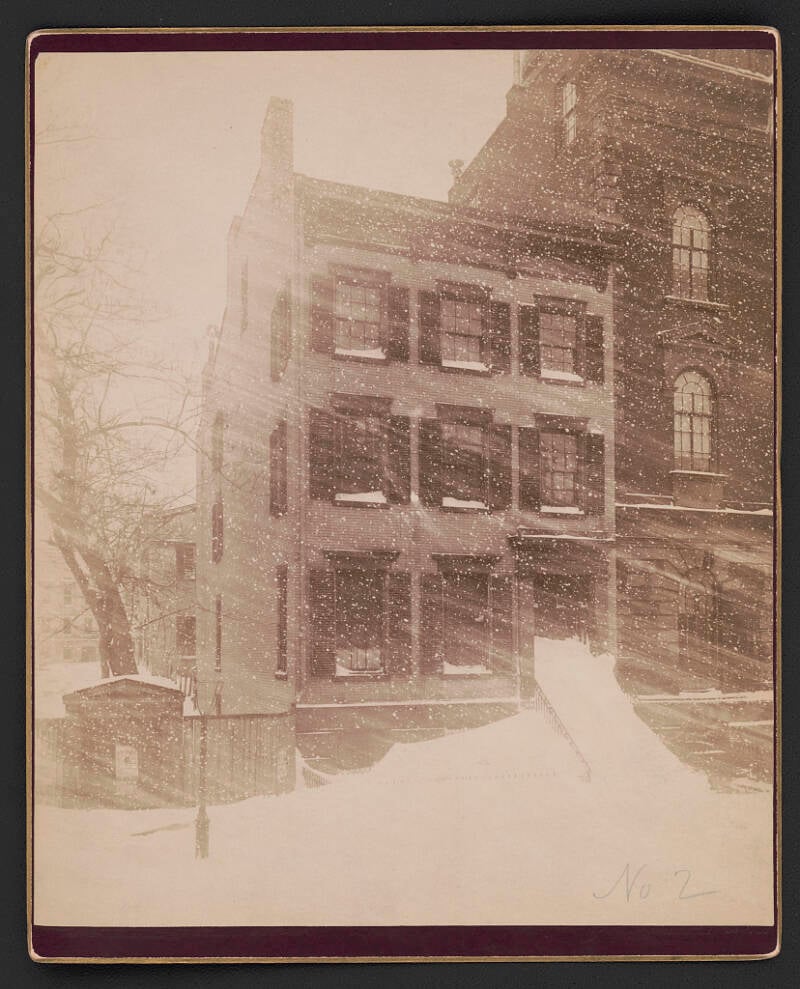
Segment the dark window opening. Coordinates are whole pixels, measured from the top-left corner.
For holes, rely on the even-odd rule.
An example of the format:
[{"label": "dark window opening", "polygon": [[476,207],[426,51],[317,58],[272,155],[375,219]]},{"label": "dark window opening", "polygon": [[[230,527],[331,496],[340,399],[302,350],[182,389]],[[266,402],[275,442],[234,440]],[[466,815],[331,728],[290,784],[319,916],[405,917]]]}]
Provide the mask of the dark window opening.
[{"label": "dark window opening", "polygon": [[176,559],[176,572],[178,580],[194,580],[196,572],[195,553],[195,547],[193,543],[183,543],[175,545]]},{"label": "dark window opening", "polygon": [[441,468],[442,504],[448,506],[486,507],[487,489],[486,474],[485,430],[481,425],[445,422],[441,424],[442,448]]},{"label": "dark window opening", "polygon": [[218,563],[222,560],[224,545],[224,520],[223,505],[221,499],[213,503],[212,510],[211,557],[213,563]]},{"label": "dark window opening", "polygon": [[221,672],[222,668],[222,648],[223,626],[223,608],[221,595],[217,595],[215,599],[215,672]]},{"label": "dark window opening", "polygon": [[335,498],[339,501],[359,500],[386,501],[384,492],[387,454],[387,436],[384,422],[376,416],[340,416],[336,423],[336,485]]},{"label": "dark window opening", "polygon": [[379,571],[350,571],[337,571],[335,581],[335,671],[337,676],[353,676],[384,673],[385,669],[384,628],[384,596],[385,574]]},{"label": "dark window opening", "polygon": [[176,651],[179,657],[188,658],[194,658],[196,654],[196,620],[194,615],[180,615],[176,617]]},{"label": "dark window opening", "polygon": [[287,423],[282,420],[270,434],[270,515],[279,516],[285,514],[287,507],[288,460],[287,439]]},{"label": "dark window opening", "polygon": [[284,563],[278,567],[276,572],[277,592],[277,645],[276,672],[284,674],[287,672],[288,656],[288,567]]},{"label": "dark window opening", "polygon": [[443,589],[444,649],[442,673],[454,675],[476,675],[491,673],[490,647],[491,643],[489,601],[489,578],[487,574],[453,573],[444,578]]}]

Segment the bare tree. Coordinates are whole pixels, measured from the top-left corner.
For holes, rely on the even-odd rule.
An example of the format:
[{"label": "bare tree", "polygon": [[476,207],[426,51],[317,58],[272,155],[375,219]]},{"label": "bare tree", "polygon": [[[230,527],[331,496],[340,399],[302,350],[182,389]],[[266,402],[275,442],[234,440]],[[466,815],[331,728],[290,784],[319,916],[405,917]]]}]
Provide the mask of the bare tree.
[{"label": "bare tree", "polygon": [[102,205],[48,217],[35,230],[33,269],[34,407],[35,411],[34,460],[36,498],[49,514],[52,536],[97,623],[102,675],[123,675],[137,672],[130,612],[133,593],[148,582],[141,563],[151,520],[176,499],[157,492],[157,480],[190,437],[192,407],[188,382],[177,371],[145,353],[141,329],[158,318],[136,288],[137,258],[120,246],[121,240]]}]

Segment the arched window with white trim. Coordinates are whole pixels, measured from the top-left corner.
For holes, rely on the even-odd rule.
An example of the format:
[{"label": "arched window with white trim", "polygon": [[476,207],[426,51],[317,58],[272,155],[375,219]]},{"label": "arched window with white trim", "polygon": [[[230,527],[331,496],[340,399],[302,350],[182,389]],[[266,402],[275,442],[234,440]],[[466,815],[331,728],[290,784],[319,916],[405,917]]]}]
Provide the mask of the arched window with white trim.
[{"label": "arched window with white trim", "polygon": [[705,376],[692,369],[680,374],[674,382],[674,456],[675,468],[681,470],[710,471],[712,464],[713,397],[711,383]]},{"label": "arched window with white trim", "polygon": [[700,300],[708,300],[708,282],[710,239],[709,223],[705,215],[695,207],[682,205],[673,214],[672,240],[673,294],[681,298]]}]

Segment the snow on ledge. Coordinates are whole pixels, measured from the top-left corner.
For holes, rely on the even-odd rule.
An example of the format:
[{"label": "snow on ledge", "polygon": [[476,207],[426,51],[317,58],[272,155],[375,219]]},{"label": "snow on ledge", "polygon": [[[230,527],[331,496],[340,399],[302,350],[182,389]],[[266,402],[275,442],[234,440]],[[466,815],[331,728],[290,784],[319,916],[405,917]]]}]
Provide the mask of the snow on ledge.
[{"label": "snow on ledge", "polygon": [[335,502],[352,503],[387,504],[387,499],[383,492],[379,491],[371,491],[367,492],[345,493],[335,493]]},{"label": "snow on ledge", "polygon": [[583,515],[585,514],[583,510],[577,506],[556,506],[542,505],[540,511],[544,514],[575,515]]},{"label": "snow on ledge", "polygon": [[464,665],[460,665],[444,662],[442,671],[444,675],[486,675],[491,673],[492,671],[482,664]]},{"label": "snow on ledge", "polygon": [[443,359],[440,366],[451,368],[486,372],[490,372],[490,367],[483,362],[477,361],[470,361]]},{"label": "snow on ledge", "polygon": [[442,497],[442,507],[459,508],[486,510],[488,507],[485,502],[476,500],[468,500],[460,499],[448,496]]},{"label": "snow on ledge", "polygon": [[651,509],[684,512],[702,512],[720,514],[756,516],[773,516],[773,511],[768,508],[752,510],[725,508],[705,508],[648,502],[640,503],[631,503],[623,502],[615,504],[617,508],[642,509]]},{"label": "snow on ledge", "polygon": [[379,361],[386,360],[386,352],[381,348],[353,349],[336,347],[334,351],[335,355],[339,356],[356,357]]},{"label": "snow on ledge", "polygon": [[558,369],[546,369],[541,371],[540,377],[544,380],[551,380],[564,381],[576,383],[584,383],[585,379],[580,375],[573,372],[557,370]]}]

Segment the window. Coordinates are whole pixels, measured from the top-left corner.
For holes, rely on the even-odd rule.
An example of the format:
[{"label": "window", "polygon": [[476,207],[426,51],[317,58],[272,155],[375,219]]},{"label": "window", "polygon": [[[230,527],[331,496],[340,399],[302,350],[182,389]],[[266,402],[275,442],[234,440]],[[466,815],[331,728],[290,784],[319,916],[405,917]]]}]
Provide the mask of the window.
[{"label": "window", "polygon": [[542,431],[540,436],[541,480],[541,499],[543,508],[571,509],[579,512],[578,455],[578,438],[575,434],[563,432],[548,432]]},{"label": "window", "polygon": [[577,134],[577,94],[575,82],[567,82],[562,85],[561,97],[562,138],[564,146],[568,146],[575,142]]},{"label": "window", "polygon": [[687,206],[680,206],[673,216],[672,241],[673,294],[681,298],[700,300],[708,300],[709,238],[709,226],[706,217],[698,209]]},{"label": "window", "polygon": [[220,498],[212,505],[211,559],[213,563],[219,563],[223,557],[224,539],[224,520],[223,505]]},{"label": "window", "polygon": [[288,471],[287,454],[287,423],[283,421],[276,426],[270,436],[270,515],[275,516],[281,516],[287,511],[287,475]]},{"label": "window", "polygon": [[674,460],[676,469],[681,470],[711,471],[712,401],[711,383],[703,375],[695,371],[686,371],[676,379],[674,389]]},{"label": "window", "polygon": [[441,282],[436,291],[419,291],[419,363],[481,373],[510,371],[511,338],[510,303],[492,300],[488,291],[481,286],[451,282]]},{"label": "window", "polygon": [[383,421],[375,416],[358,416],[350,415],[339,418],[336,424],[336,458],[338,465],[335,501],[367,500],[377,502],[385,502],[386,498],[383,491],[386,468],[387,438]]},{"label": "window", "polygon": [[287,282],[287,287],[278,293],[272,312],[271,323],[271,350],[270,371],[272,380],[277,381],[281,379],[288,365],[291,349],[291,295]]},{"label": "window", "polygon": [[392,401],[372,396],[333,396],[333,410],[311,409],[309,420],[309,484],[311,497],[333,501],[339,504],[377,506],[408,503],[410,499],[410,423],[408,417],[387,414]]},{"label": "window", "polygon": [[217,472],[221,472],[223,467],[224,457],[224,435],[225,421],[223,413],[218,412],[215,417],[212,428],[211,457],[212,465],[212,469]]},{"label": "window", "polygon": [[383,328],[382,323],[382,290],[380,285],[362,284],[348,280],[338,280],[336,284],[335,307],[335,354],[381,358],[385,357]]},{"label": "window", "polygon": [[477,369],[488,369],[484,361],[483,346],[483,306],[480,302],[444,297],[441,302],[440,320],[441,332],[441,357],[443,366],[473,366]]},{"label": "window", "polygon": [[176,561],[176,572],[178,580],[195,580],[195,547],[193,543],[179,543],[175,545]]},{"label": "window", "polygon": [[[385,566],[398,555],[396,551],[373,551],[366,553],[331,552],[337,563],[335,569],[312,570],[310,574],[311,634],[311,674],[318,677],[364,677],[378,675],[409,675],[411,659],[411,607],[410,574],[406,571],[388,572]],[[381,557],[368,562],[364,557]]]},{"label": "window", "polygon": [[215,672],[221,672],[222,668],[222,632],[223,612],[222,599],[221,595],[217,595],[215,599]]},{"label": "window", "polygon": [[485,431],[482,425],[451,422],[443,422],[441,426],[442,446],[441,478],[442,494],[442,504],[446,507],[486,507]]},{"label": "window", "polygon": [[287,607],[288,587],[288,568],[286,564],[282,564],[277,569],[276,573],[277,595],[277,639],[276,674],[286,674],[287,670],[288,651],[287,628],[288,611]]},{"label": "window", "polygon": [[577,321],[574,315],[545,311],[540,313],[539,322],[540,364],[542,376],[577,378]]},{"label": "window", "polygon": [[337,676],[354,676],[384,672],[383,616],[384,604],[383,598],[385,574],[379,571],[337,571],[336,583],[335,662]]},{"label": "window", "polygon": [[447,574],[444,583],[444,652],[442,673],[456,675],[491,673],[489,657],[490,637],[488,574],[460,573]]},{"label": "window", "polygon": [[190,658],[195,657],[196,651],[196,620],[194,615],[178,615],[176,618],[176,651],[179,657]]}]

